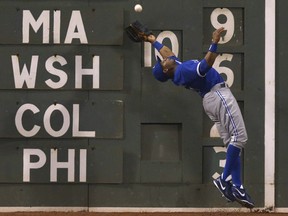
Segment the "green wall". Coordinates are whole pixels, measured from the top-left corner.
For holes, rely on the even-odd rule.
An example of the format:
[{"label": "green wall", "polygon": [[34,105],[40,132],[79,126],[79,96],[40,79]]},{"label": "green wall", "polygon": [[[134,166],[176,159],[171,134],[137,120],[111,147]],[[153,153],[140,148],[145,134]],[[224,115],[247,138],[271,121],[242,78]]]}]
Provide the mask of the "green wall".
[{"label": "green wall", "polygon": [[[249,136],[247,147],[243,153],[243,180],[257,207],[263,207],[264,201],[264,1],[176,0],[142,1],[143,11],[137,14],[133,9],[135,2],[126,0],[114,1],[73,1],[38,1],[16,1],[0,0],[1,11],[0,58],[1,66],[0,95],[0,206],[70,206],[99,207],[238,207],[238,204],[227,204],[213,185],[211,180],[222,172],[225,155],[222,140],[210,134],[213,125],[203,111],[201,98],[195,92],[167,83],[163,84],[156,81],[151,74],[151,68],[155,62],[155,52],[148,44],[132,43],[122,30],[136,19],[147,25],[163,43],[175,51],[182,60],[201,59],[205,54],[211,41],[211,35],[217,23],[226,27],[227,33],[219,47],[220,56],[217,60],[217,67],[229,84],[243,112]],[[283,200],[276,203],[282,205]]]}]

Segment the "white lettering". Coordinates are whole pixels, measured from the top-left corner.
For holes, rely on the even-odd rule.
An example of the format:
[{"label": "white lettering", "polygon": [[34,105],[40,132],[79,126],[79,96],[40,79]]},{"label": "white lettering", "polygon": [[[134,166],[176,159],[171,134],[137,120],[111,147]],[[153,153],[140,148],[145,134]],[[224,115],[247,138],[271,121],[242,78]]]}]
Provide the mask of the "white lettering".
[{"label": "white lettering", "polygon": [[[67,44],[72,43],[72,39],[80,39],[80,42],[83,44],[87,44],[88,42],[86,35],[85,30],[80,11],[72,11],[72,13],[69,24],[66,36],[64,43]],[[77,28],[77,33],[76,31]]]},{"label": "white lettering", "polygon": [[73,104],[73,124],[72,128],[73,126],[72,132],[73,130],[73,137],[94,137],[96,136],[95,131],[79,131],[80,120],[79,115],[80,111],[79,110],[79,104]]},{"label": "white lettering", "polygon": [[54,17],[53,21],[54,19],[53,26],[53,34],[54,42],[55,44],[59,44],[60,42],[61,20],[61,11],[57,10],[55,10],[54,13]]},{"label": "white lettering", "polygon": [[67,63],[66,59],[64,57],[57,55],[55,56],[51,56],[51,57],[47,59],[45,66],[46,70],[51,74],[55,75],[59,77],[59,81],[57,82],[55,82],[50,79],[45,81],[46,85],[53,89],[57,89],[63,87],[67,82],[68,78],[67,74],[63,71],[55,68],[53,65],[55,62],[59,62],[61,66],[66,65]]},{"label": "white lettering", "polygon": [[227,78],[226,77],[226,82],[230,88],[232,86],[234,82],[234,73],[231,69],[227,67],[221,66],[219,65],[224,61],[232,61],[233,57],[233,55],[231,54],[220,54],[222,55],[218,55],[214,62],[213,67],[221,74],[225,74]]},{"label": "white lettering", "polygon": [[77,89],[81,89],[82,87],[82,76],[85,75],[92,75],[93,77],[93,89],[99,89],[99,81],[100,77],[99,72],[100,69],[99,56],[93,56],[93,68],[91,69],[83,69],[82,66],[82,56],[75,56],[75,88]]},{"label": "white lettering", "polygon": [[[22,43],[30,43],[30,25],[36,34],[42,26],[43,28],[42,43],[45,44],[49,43],[50,37],[49,39],[50,31],[50,10],[43,10],[38,19],[34,18],[30,10],[23,10],[22,29]],[[81,44],[87,44],[88,42],[81,14],[79,10],[72,11],[64,42],[66,44],[71,44],[73,39],[78,39]],[[54,10],[53,15],[53,43],[59,44],[61,39],[60,37],[61,29],[61,10]]]},{"label": "white lettering", "polygon": [[50,181],[53,182],[57,182],[57,170],[61,168],[63,169],[67,169],[68,171],[68,182],[74,182],[75,177],[75,149],[68,149],[68,161],[66,162],[58,162],[58,150],[56,149],[51,149],[51,155],[50,174]]},{"label": "white lettering", "polygon": [[[64,135],[68,130],[70,125],[70,116],[68,111],[63,105],[59,104],[54,105],[54,104],[50,106],[49,106],[44,115],[44,126],[48,134],[49,134],[54,137],[60,137]],[[54,111],[57,111],[55,110],[61,111],[59,112],[63,115],[63,119],[62,128],[57,131],[54,130],[51,125],[51,116]]]},{"label": "white lettering", "polygon": [[[33,169],[39,169],[44,166],[44,165],[46,162],[46,156],[44,152],[42,150],[38,149],[24,149],[23,152],[23,182],[30,182],[30,170]],[[36,156],[40,159],[36,162],[32,162],[31,160],[31,156]]]},{"label": "white lettering", "polygon": [[79,161],[80,159],[79,170],[79,180],[80,182],[84,182],[88,181],[86,179],[87,174],[86,176],[87,170],[87,150],[85,149],[80,149],[80,157]]},{"label": "white lettering", "polygon": [[[224,147],[213,147],[213,151],[214,149],[215,153],[219,153],[226,152],[226,148]],[[225,158],[224,160],[219,160],[219,167],[220,167],[224,168],[226,163],[226,162]],[[212,178],[216,179],[217,178],[221,175],[217,172],[215,172],[212,176]],[[230,175],[226,178],[230,180],[232,177],[231,175]]]},{"label": "white lettering", "polygon": [[[70,116],[69,112],[66,107],[60,104],[52,105],[48,107],[44,114],[43,119],[44,128],[49,135],[53,137],[59,137],[64,136],[67,132],[70,126]],[[30,110],[34,114],[41,112],[36,105],[30,104],[23,104],[17,111],[15,117],[15,124],[18,131],[22,136],[27,137],[32,137],[36,135],[40,131],[41,127],[35,124],[30,131],[25,129],[23,125],[23,116],[25,112]],[[80,111],[79,104],[73,104],[72,125],[72,137],[96,137],[96,131],[79,131],[80,125]],[[59,111],[63,117],[63,122],[60,129],[57,131],[52,128],[51,121],[52,115],[54,111]]]},{"label": "white lettering", "polygon": [[[47,164],[48,167],[50,167],[50,175],[49,182],[58,182],[58,173],[59,169],[67,169],[67,182],[75,182],[76,173],[75,170],[76,165],[79,164],[79,182],[87,182],[87,149],[81,149],[77,150],[73,149],[68,149],[68,157],[67,161],[59,161],[58,154],[59,150],[53,148],[48,152],[47,156],[44,151],[40,149],[23,149],[23,182],[31,182],[31,170],[35,170],[33,172],[33,176],[37,176],[37,170],[40,170]],[[77,163],[75,156],[77,151],[79,151],[79,160]],[[47,158],[50,158],[50,165],[47,159]],[[38,158],[37,162],[34,158]],[[46,175],[42,178],[43,180]],[[50,152],[50,157],[48,156]],[[47,172],[47,177],[49,174]]]},{"label": "white lettering", "polygon": [[30,11],[31,10],[23,10],[22,30],[22,42],[25,43],[29,43],[29,26],[31,25],[34,31],[37,33],[41,26],[43,26],[43,38],[42,42],[45,43],[49,43],[49,39],[50,19],[50,13],[48,10],[44,10],[40,15],[37,21],[34,18]]},{"label": "white lettering", "polygon": [[[11,56],[15,87],[18,89],[23,88],[26,83],[27,88],[31,89],[35,88],[38,69],[38,65],[39,55],[34,55],[32,56],[29,70],[26,65],[27,64],[23,64],[22,70],[20,70],[20,61],[18,55],[13,55]],[[100,56],[92,56],[92,69],[82,68],[82,56],[77,55],[75,58],[75,89],[82,89],[82,77],[87,75],[92,76],[92,89],[100,89]],[[64,87],[67,83],[68,79],[68,75],[65,71],[55,68],[55,63],[59,63],[61,67],[68,64],[66,60],[63,56],[57,55],[53,55],[46,60],[45,64],[45,68],[49,74],[57,76],[60,80],[55,81],[51,79],[47,79],[45,82],[47,86],[53,89],[58,89]]]},{"label": "white lettering", "polygon": [[[224,27],[226,33],[225,36],[221,37],[220,38],[219,44],[223,44],[229,42],[232,38],[234,35],[235,27],[235,23],[233,13],[227,8],[217,8],[213,10],[210,16],[210,19],[211,23],[215,29],[217,29],[221,27]],[[218,17],[222,15],[226,17],[226,22],[224,23],[217,21],[219,20]]]},{"label": "white lettering", "polygon": [[24,82],[26,83],[28,89],[29,88],[35,88],[35,84],[37,72],[38,62],[39,56],[32,56],[30,68],[30,70],[29,72],[27,68],[25,63],[23,67],[21,74],[20,71],[20,67],[19,58],[17,55],[13,55],[11,56],[12,62],[13,71],[15,86],[15,88],[23,88]]},{"label": "white lettering", "polygon": [[35,105],[31,104],[24,104],[17,110],[15,118],[15,124],[18,131],[22,136],[27,137],[31,137],[36,135],[40,129],[40,126],[36,125],[34,125],[32,129],[29,131],[24,129],[22,122],[22,118],[25,111],[28,110],[32,111],[33,113],[34,114],[39,112],[39,110]]}]

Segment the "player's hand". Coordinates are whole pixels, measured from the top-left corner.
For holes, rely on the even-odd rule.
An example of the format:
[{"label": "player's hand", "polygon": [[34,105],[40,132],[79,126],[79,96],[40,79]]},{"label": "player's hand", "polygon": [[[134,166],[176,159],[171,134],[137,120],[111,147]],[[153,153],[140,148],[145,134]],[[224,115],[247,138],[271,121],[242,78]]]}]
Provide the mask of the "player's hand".
[{"label": "player's hand", "polygon": [[218,43],[220,39],[221,33],[225,30],[224,27],[222,27],[218,29],[213,32],[212,37],[212,42],[214,43]]},{"label": "player's hand", "polygon": [[148,36],[146,36],[144,37],[144,41],[152,43],[156,41],[156,37],[152,34]]}]

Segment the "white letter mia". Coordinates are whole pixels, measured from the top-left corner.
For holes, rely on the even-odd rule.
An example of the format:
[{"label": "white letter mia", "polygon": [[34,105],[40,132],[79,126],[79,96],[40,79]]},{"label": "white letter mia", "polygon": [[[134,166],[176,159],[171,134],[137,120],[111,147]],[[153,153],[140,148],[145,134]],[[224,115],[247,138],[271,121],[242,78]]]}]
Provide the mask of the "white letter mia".
[{"label": "white letter mia", "polygon": [[[22,43],[30,43],[30,25],[36,34],[40,28],[43,27],[42,39],[42,43],[45,44],[49,43],[50,39],[50,20],[52,20],[50,16],[50,10],[45,10],[39,15],[38,20],[34,18],[30,10],[23,10],[22,29]],[[67,30],[66,36],[64,42],[66,44],[71,44],[74,39],[78,39],[81,44],[87,44],[88,42],[81,14],[79,10],[72,11],[68,28],[65,26]],[[53,13],[53,44],[59,44],[61,40],[60,34],[61,30],[61,11],[55,10]]]}]

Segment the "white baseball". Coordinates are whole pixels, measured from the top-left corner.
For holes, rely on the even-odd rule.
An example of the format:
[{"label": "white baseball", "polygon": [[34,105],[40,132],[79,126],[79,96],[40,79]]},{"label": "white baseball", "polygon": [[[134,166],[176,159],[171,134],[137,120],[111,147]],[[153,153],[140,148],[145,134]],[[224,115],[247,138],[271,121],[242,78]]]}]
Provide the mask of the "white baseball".
[{"label": "white baseball", "polygon": [[141,12],[142,10],[142,6],[140,4],[136,4],[134,8],[135,11],[137,12]]}]

